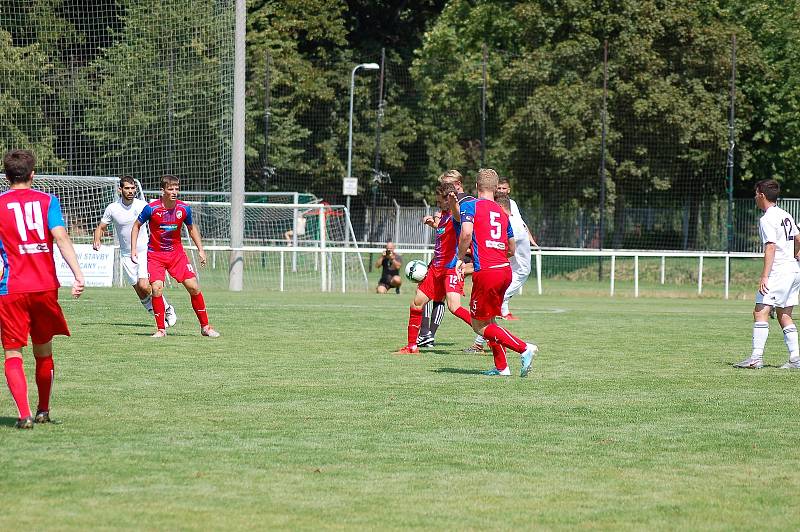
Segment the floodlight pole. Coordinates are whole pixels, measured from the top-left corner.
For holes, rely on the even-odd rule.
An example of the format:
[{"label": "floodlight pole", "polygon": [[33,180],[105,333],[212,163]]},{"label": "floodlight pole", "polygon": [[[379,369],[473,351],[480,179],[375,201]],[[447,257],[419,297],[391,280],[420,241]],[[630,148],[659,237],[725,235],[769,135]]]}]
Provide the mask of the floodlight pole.
[{"label": "floodlight pole", "polygon": [[244,221],[244,192],[245,186],[244,169],[245,139],[245,44],[246,22],[246,0],[235,0],[235,29],[233,119],[231,197],[230,243],[232,250],[230,255],[229,272],[229,291],[241,291],[243,287],[243,253],[241,249],[243,245]]},{"label": "floodlight pole", "polygon": [[[381,67],[375,63],[363,63],[358,65],[357,65],[352,69],[351,76],[350,90],[349,113],[348,143],[347,178],[352,178],[352,149],[353,143],[352,141],[354,97],[354,86],[355,74],[358,69],[363,68],[366,70],[377,70]],[[346,198],[346,203],[347,211],[349,214],[350,208],[350,197],[349,194]]]}]

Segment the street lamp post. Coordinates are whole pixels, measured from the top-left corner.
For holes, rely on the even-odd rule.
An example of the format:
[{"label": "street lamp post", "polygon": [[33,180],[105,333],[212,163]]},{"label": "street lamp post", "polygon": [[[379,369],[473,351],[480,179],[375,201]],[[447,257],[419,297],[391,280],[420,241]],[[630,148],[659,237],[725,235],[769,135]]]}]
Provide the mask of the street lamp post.
[{"label": "street lamp post", "polygon": [[[347,173],[346,177],[351,178],[352,176],[352,150],[353,144],[352,140],[353,136],[353,117],[354,95],[354,86],[355,74],[358,69],[362,68],[366,70],[377,70],[381,67],[376,63],[362,63],[354,67],[351,74],[350,93],[349,121],[348,142],[348,150]],[[350,204],[350,194],[346,198],[346,205],[349,218]]]}]

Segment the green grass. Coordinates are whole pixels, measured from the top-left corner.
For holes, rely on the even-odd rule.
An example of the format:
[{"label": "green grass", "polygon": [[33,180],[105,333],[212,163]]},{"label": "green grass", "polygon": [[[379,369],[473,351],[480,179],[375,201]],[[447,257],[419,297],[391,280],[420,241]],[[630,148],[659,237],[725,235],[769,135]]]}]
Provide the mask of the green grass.
[{"label": "green grass", "polygon": [[[211,320],[224,336],[217,340],[201,339],[185,293],[174,289],[169,292],[182,320],[164,341],[151,340],[152,325],[129,289],[90,289],[80,301],[61,299],[75,336],[56,340],[56,383],[51,412],[64,423],[21,432],[12,428],[16,413],[7,391],[0,396],[0,483],[4,501],[0,529],[393,529],[408,528],[435,529],[791,529],[800,521],[800,511],[792,502],[800,487],[798,374],[770,367],[757,372],[730,368],[750,350],[751,302],[714,299],[575,297],[564,287],[538,298],[530,284],[526,294],[512,300],[512,310],[524,319],[508,325],[516,334],[539,342],[542,351],[530,378],[487,378],[478,374],[491,365],[491,357],[462,354],[473,338],[469,330],[450,315],[445,318],[436,347],[417,357],[389,354],[404,343],[409,291],[397,296],[206,291]],[[787,358],[779,328],[774,321],[765,361],[776,367]],[[518,357],[512,357],[512,371],[519,371]]]}]

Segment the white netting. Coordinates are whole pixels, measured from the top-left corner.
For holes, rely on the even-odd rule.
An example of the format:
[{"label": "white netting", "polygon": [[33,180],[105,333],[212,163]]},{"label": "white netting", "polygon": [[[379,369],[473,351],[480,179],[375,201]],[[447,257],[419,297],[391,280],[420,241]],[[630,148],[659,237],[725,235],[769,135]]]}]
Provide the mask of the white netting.
[{"label": "white netting", "polygon": [[[53,194],[59,198],[69,235],[75,243],[91,243],[93,232],[108,204],[117,200],[119,179],[113,177],[42,175],[37,174],[34,179],[33,188],[48,193]],[[4,174],[0,174],[0,192],[8,190],[8,183]]]},{"label": "white netting", "polygon": [[[356,244],[344,207],[319,204],[280,204],[244,203],[244,246],[251,249],[244,253],[244,283],[245,287],[287,290],[333,290],[360,291],[368,288],[365,264]],[[230,219],[230,202],[202,202],[188,201],[192,208],[193,220],[203,236],[204,245],[209,247],[209,269],[200,272],[204,282],[227,287],[229,251],[213,249],[231,245],[226,231],[219,231]]]},{"label": "white netting", "polygon": [[232,110],[234,12],[232,0],[97,0],[90,2],[35,2],[11,0],[0,5],[0,152],[13,148],[32,149],[37,157],[37,173],[84,175],[133,175],[148,189],[159,188],[162,174],[178,174],[183,188],[207,191],[230,190],[230,151]]}]

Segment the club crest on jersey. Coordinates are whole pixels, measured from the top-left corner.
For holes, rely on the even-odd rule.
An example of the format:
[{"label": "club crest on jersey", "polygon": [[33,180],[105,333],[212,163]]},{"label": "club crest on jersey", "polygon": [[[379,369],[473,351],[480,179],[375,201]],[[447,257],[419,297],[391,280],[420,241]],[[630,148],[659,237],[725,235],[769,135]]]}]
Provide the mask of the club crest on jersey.
[{"label": "club crest on jersey", "polygon": [[176,213],[176,218],[180,220],[182,218],[183,214],[183,212],[179,210]]}]

